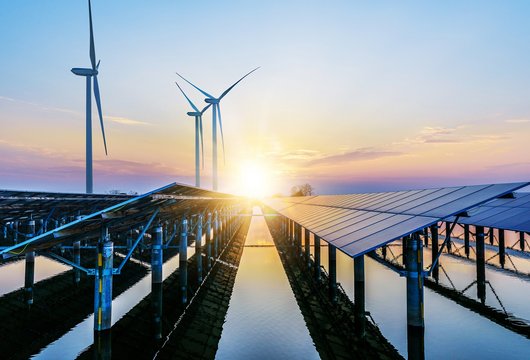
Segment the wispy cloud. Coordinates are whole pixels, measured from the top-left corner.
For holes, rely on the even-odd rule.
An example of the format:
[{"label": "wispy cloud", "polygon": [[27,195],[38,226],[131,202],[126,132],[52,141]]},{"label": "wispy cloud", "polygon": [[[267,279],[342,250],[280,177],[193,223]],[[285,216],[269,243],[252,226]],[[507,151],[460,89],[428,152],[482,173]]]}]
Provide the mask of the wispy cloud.
[{"label": "wispy cloud", "polygon": [[465,126],[459,126],[454,128],[440,127],[424,127],[416,137],[406,139],[402,141],[394,143],[394,145],[442,144],[464,144],[473,143],[496,142],[506,140],[511,138],[511,133],[497,134],[478,134],[470,135],[464,131]]},{"label": "wispy cloud", "polygon": [[519,169],[523,168],[527,170],[530,165],[530,162],[516,162],[512,163],[500,164],[492,165],[487,167],[488,170],[503,170],[514,169]]},{"label": "wispy cloud", "polygon": [[507,123],[512,123],[516,124],[523,123],[529,123],[530,121],[530,119],[518,118],[520,119],[508,119],[504,121]]},{"label": "wispy cloud", "polygon": [[125,125],[138,126],[149,126],[153,124],[146,122],[122,117],[114,116],[106,116],[103,118],[112,122]]},{"label": "wispy cloud", "polygon": [[[41,110],[46,111],[65,113],[81,117],[85,114],[71,109],[49,106],[45,105],[16,99],[10,97],[0,96],[0,101],[12,102],[30,106],[35,107]],[[106,115],[104,114],[104,119],[118,124],[132,126],[145,126],[152,125],[151,123],[132,119],[126,117]]]},{"label": "wispy cloud", "polygon": [[[15,188],[23,187],[29,184],[38,184],[29,186],[37,187],[52,184],[59,186],[65,185],[71,187],[77,184],[81,187],[84,182],[84,176],[85,168],[84,159],[66,152],[61,152],[28,144],[19,144],[0,139],[0,182],[0,188],[10,187]],[[163,183],[179,177],[185,177],[191,175],[189,170],[166,165],[159,162],[141,162],[117,159],[95,159],[94,164],[95,177],[100,179],[99,184],[111,188],[120,184],[133,184],[160,179]]]},{"label": "wispy cloud", "polygon": [[308,165],[321,165],[328,164],[335,165],[343,163],[347,163],[356,161],[373,160],[381,158],[404,155],[402,152],[378,149],[374,148],[360,148],[355,150],[347,152],[336,154],[329,155],[312,160],[308,162]]}]

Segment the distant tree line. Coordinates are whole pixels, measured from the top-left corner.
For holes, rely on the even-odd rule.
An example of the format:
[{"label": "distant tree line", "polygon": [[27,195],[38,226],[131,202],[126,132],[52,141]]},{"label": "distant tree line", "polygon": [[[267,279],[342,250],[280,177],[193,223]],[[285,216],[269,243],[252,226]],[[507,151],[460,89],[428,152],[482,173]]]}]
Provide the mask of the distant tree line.
[{"label": "distant tree line", "polygon": [[305,183],[305,184],[294,186],[291,189],[291,196],[310,196],[315,194],[315,191],[313,187],[309,183]]}]

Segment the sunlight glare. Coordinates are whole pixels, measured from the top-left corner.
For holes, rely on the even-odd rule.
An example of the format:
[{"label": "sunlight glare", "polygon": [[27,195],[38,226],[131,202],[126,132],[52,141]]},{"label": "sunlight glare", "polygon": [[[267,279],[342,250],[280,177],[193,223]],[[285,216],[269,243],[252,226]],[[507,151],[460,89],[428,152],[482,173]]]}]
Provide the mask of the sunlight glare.
[{"label": "sunlight glare", "polygon": [[245,196],[255,198],[261,198],[270,195],[269,171],[261,164],[256,162],[246,162],[242,164],[240,171],[240,192]]}]

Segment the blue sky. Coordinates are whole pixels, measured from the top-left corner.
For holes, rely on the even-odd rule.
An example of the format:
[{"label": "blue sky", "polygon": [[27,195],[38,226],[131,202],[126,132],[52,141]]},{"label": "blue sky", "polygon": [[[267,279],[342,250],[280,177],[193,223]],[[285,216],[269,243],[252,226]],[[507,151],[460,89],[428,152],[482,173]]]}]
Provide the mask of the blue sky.
[{"label": "blue sky", "polygon": [[[184,113],[189,109],[174,85],[177,70],[207,90],[218,94],[244,73],[259,65],[261,69],[243,82],[226,99],[222,106],[228,163],[221,167],[221,189],[232,192],[241,162],[259,162],[270,175],[271,190],[287,193],[291,185],[309,180],[323,193],[523,180],[530,178],[528,151],[525,146],[530,132],[529,86],[530,28],[528,17],[530,3],[523,1],[366,2],[348,1],[228,1],[92,1],[97,55],[101,60],[100,81],[110,154],[105,158],[96,121],[94,125],[95,188],[99,193],[113,189],[144,191],[174,180],[191,183],[193,174],[193,125]],[[87,1],[2,1],[0,7],[0,41],[3,47],[0,63],[0,154],[0,188],[83,191],[84,142],[84,80],[70,73],[70,67],[88,66]],[[208,139],[205,179],[208,184],[210,143]],[[202,102],[202,96],[186,87],[195,102]],[[211,135],[207,120],[206,135]]]}]

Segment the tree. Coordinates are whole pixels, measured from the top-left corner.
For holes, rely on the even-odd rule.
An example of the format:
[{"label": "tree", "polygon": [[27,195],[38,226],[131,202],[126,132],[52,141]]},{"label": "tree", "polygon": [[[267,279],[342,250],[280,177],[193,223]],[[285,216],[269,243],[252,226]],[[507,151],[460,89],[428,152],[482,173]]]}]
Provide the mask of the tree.
[{"label": "tree", "polygon": [[314,188],[308,183],[304,183],[306,184],[291,187],[291,196],[310,196],[315,194]]}]

